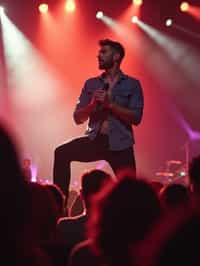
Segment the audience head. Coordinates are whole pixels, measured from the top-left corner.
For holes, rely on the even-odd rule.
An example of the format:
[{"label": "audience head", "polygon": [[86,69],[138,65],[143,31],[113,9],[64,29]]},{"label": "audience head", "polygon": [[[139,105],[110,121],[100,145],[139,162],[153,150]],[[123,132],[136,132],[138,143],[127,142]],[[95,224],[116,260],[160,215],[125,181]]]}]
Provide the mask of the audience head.
[{"label": "audience head", "polygon": [[90,203],[92,196],[93,196],[103,188],[106,184],[112,180],[112,178],[109,174],[102,170],[98,169],[92,169],[92,170],[84,172],[81,178],[81,184],[82,190],[81,188],[81,193],[85,202],[87,209],[90,205]]},{"label": "audience head", "polygon": [[147,266],[160,266],[177,265],[188,266],[195,265],[199,265],[200,259],[199,245],[200,235],[200,211],[199,206],[194,206],[189,205],[185,206],[179,207],[175,210],[177,211],[169,212],[163,216],[160,221],[157,225],[140,245],[138,248],[132,250],[132,254],[136,254],[138,256],[137,265],[140,266],[146,265]]},{"label": "audience head", "polygon": [[28,186],[29,186],[29,202],[28,200],[29,208],[29,212],[27,215],[27,227],[29,232],[31,232],[32,237],[36,242],[40,243],[44,243],[50,241],[55,237],[56,233],[56,229],[57,221],[59,217],[59,212],[58,207],[56,203],[55,198],[52,193],[47,187],[48,186],[38,183],[30,182]]},{"label": "audience head", "polygon": [[130,244],[134,244],[143,239],[154,223],[160,215],[160,203],[157,194],[147,182],[143,180],[136,180],[134,172],[127,170],[119,173],[116,183],[108,185],[96,198],[93,215],[90,219],[88,225],[88,234],[94,241],[94,250],[108,261],[107,261],[110,265],[123,262],[127,257],[122,255],[127,254]]},{"label": "audience head", "polygon": [[176,207],[177,205],[189,203],[189,199],[190,199],[189,193],[187,187],[181,184],[177,184],[173,183],[175,184],[170,184],[162,188],[160,192],[160,201],[164,208],[167,208]]},{"label": "audience head", "polygon": [[65,215],[65,196],[61,189],[55,184],[51,184],[53,183],[49,184],[46,184],[46,186],[52,194],[54,198],[58,208],[59,214],[60,218],[61,217]]},{"label": "audience head", "polygon": [[17,233],[21,231],[24,226],[26,216],[27,204],[26,206],[27,198],[27,189],[25,179],[22,173],[20,161],[17,146],[13,136],[7,128],[0,126],[0,164],[1,182],[0,191],[1,213],[1,228],[3,228],[3,231],[1,235],[3,242],[3,238],[2,234],[6,231],[6,236],[7,238],[16,236]]},{"label": "audience head", "polygon": [[0,153],[0,168],[1,176],[5,178],[1,178],[1,184],[5,185],[4,189],[8,188],[11,189],[13,188],[15,191],[15,186],[21,185],[24,181],[26,179],[24,179],[22,171],[18,152],[17,143],[12,135],[8,129],[1,127],[0,128],[0,148],[1,146]]}]

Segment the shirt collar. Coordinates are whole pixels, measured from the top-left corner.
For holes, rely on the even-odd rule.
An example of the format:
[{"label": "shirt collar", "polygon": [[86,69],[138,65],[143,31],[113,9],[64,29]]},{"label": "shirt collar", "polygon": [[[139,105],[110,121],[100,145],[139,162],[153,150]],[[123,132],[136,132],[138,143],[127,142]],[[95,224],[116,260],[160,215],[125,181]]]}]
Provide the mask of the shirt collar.
[{"label": "shirt collar", "polygon": [[[120,69],[119,80],[124,79],[128,78],[127,77],[126,73],[125,75]],[[104,71],[99,77],[100,80],[104,81],[105,79],[106,74]]]}]

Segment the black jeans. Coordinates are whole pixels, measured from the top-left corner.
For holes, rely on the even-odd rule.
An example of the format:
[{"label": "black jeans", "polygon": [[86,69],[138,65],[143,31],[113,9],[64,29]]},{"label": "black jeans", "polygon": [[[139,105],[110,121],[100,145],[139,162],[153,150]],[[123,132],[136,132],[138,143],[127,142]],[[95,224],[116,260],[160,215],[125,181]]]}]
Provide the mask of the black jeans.
[{"label": "black jeans", "polygon": [[86,136],[74,139],[57,147],[55,151],[54,165],[53,174],[54,183],[59,186],[66,196],[68,196],[70,181],[70,164],[72,161],[87,162],[91,162],[100,160],[104,160],[108,162],[115,173],[122,168],[126,167],[136,169],[135,162],[135,158],[134,153],[132,147],[121,151],[113,151],[109,150],[108,137],[107,135],[99,135],[93,140],[89,139],[90,138]]}]

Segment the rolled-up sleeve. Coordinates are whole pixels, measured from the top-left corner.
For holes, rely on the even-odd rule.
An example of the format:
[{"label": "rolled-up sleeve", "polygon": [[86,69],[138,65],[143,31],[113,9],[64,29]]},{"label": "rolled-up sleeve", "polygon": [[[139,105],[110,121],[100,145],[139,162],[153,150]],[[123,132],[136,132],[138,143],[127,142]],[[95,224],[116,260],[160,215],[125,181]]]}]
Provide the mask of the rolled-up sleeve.
[{"label": "rolled-up sleeve", "polygon": [[129,109],[130,109],[134,112],[133,123],[135,125],[141,124],[140,123],[142,119],[143,114],[144,102],[143,90],[141,84],[137,79],[134,83],[134,87],[133,92],[131,95],[129,102]]},{"label": "rolled-up sleeve", "polygon": [[81,91],[81,93],[76,104],[73,114],[73,118],[75,122],[77,121],[76,118],[76,112],[81,108],[86,106],[90,103],[91,99],[91,93],[89,93],[87,86],[87,81],[86,81]]}]

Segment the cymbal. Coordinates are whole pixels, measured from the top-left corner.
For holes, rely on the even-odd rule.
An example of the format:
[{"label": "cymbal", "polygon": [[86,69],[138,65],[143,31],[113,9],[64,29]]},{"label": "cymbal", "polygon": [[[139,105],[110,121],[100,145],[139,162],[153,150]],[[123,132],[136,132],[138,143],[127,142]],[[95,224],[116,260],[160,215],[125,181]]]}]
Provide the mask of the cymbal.
[{"label": "cymbal", "polygon": [[156,172],[156,176],[160,176],[169,177],[173,177],[174,175],[174,173],[170,172],[165,172],[167,171],[163,172]]},{"label": "cymbal", "polygon": [[170,161],[166,161],[166,163],[171,164],[179,164],[177,165],[182,164],[182,161],[176,160],[175,160],[168,160]]}]

